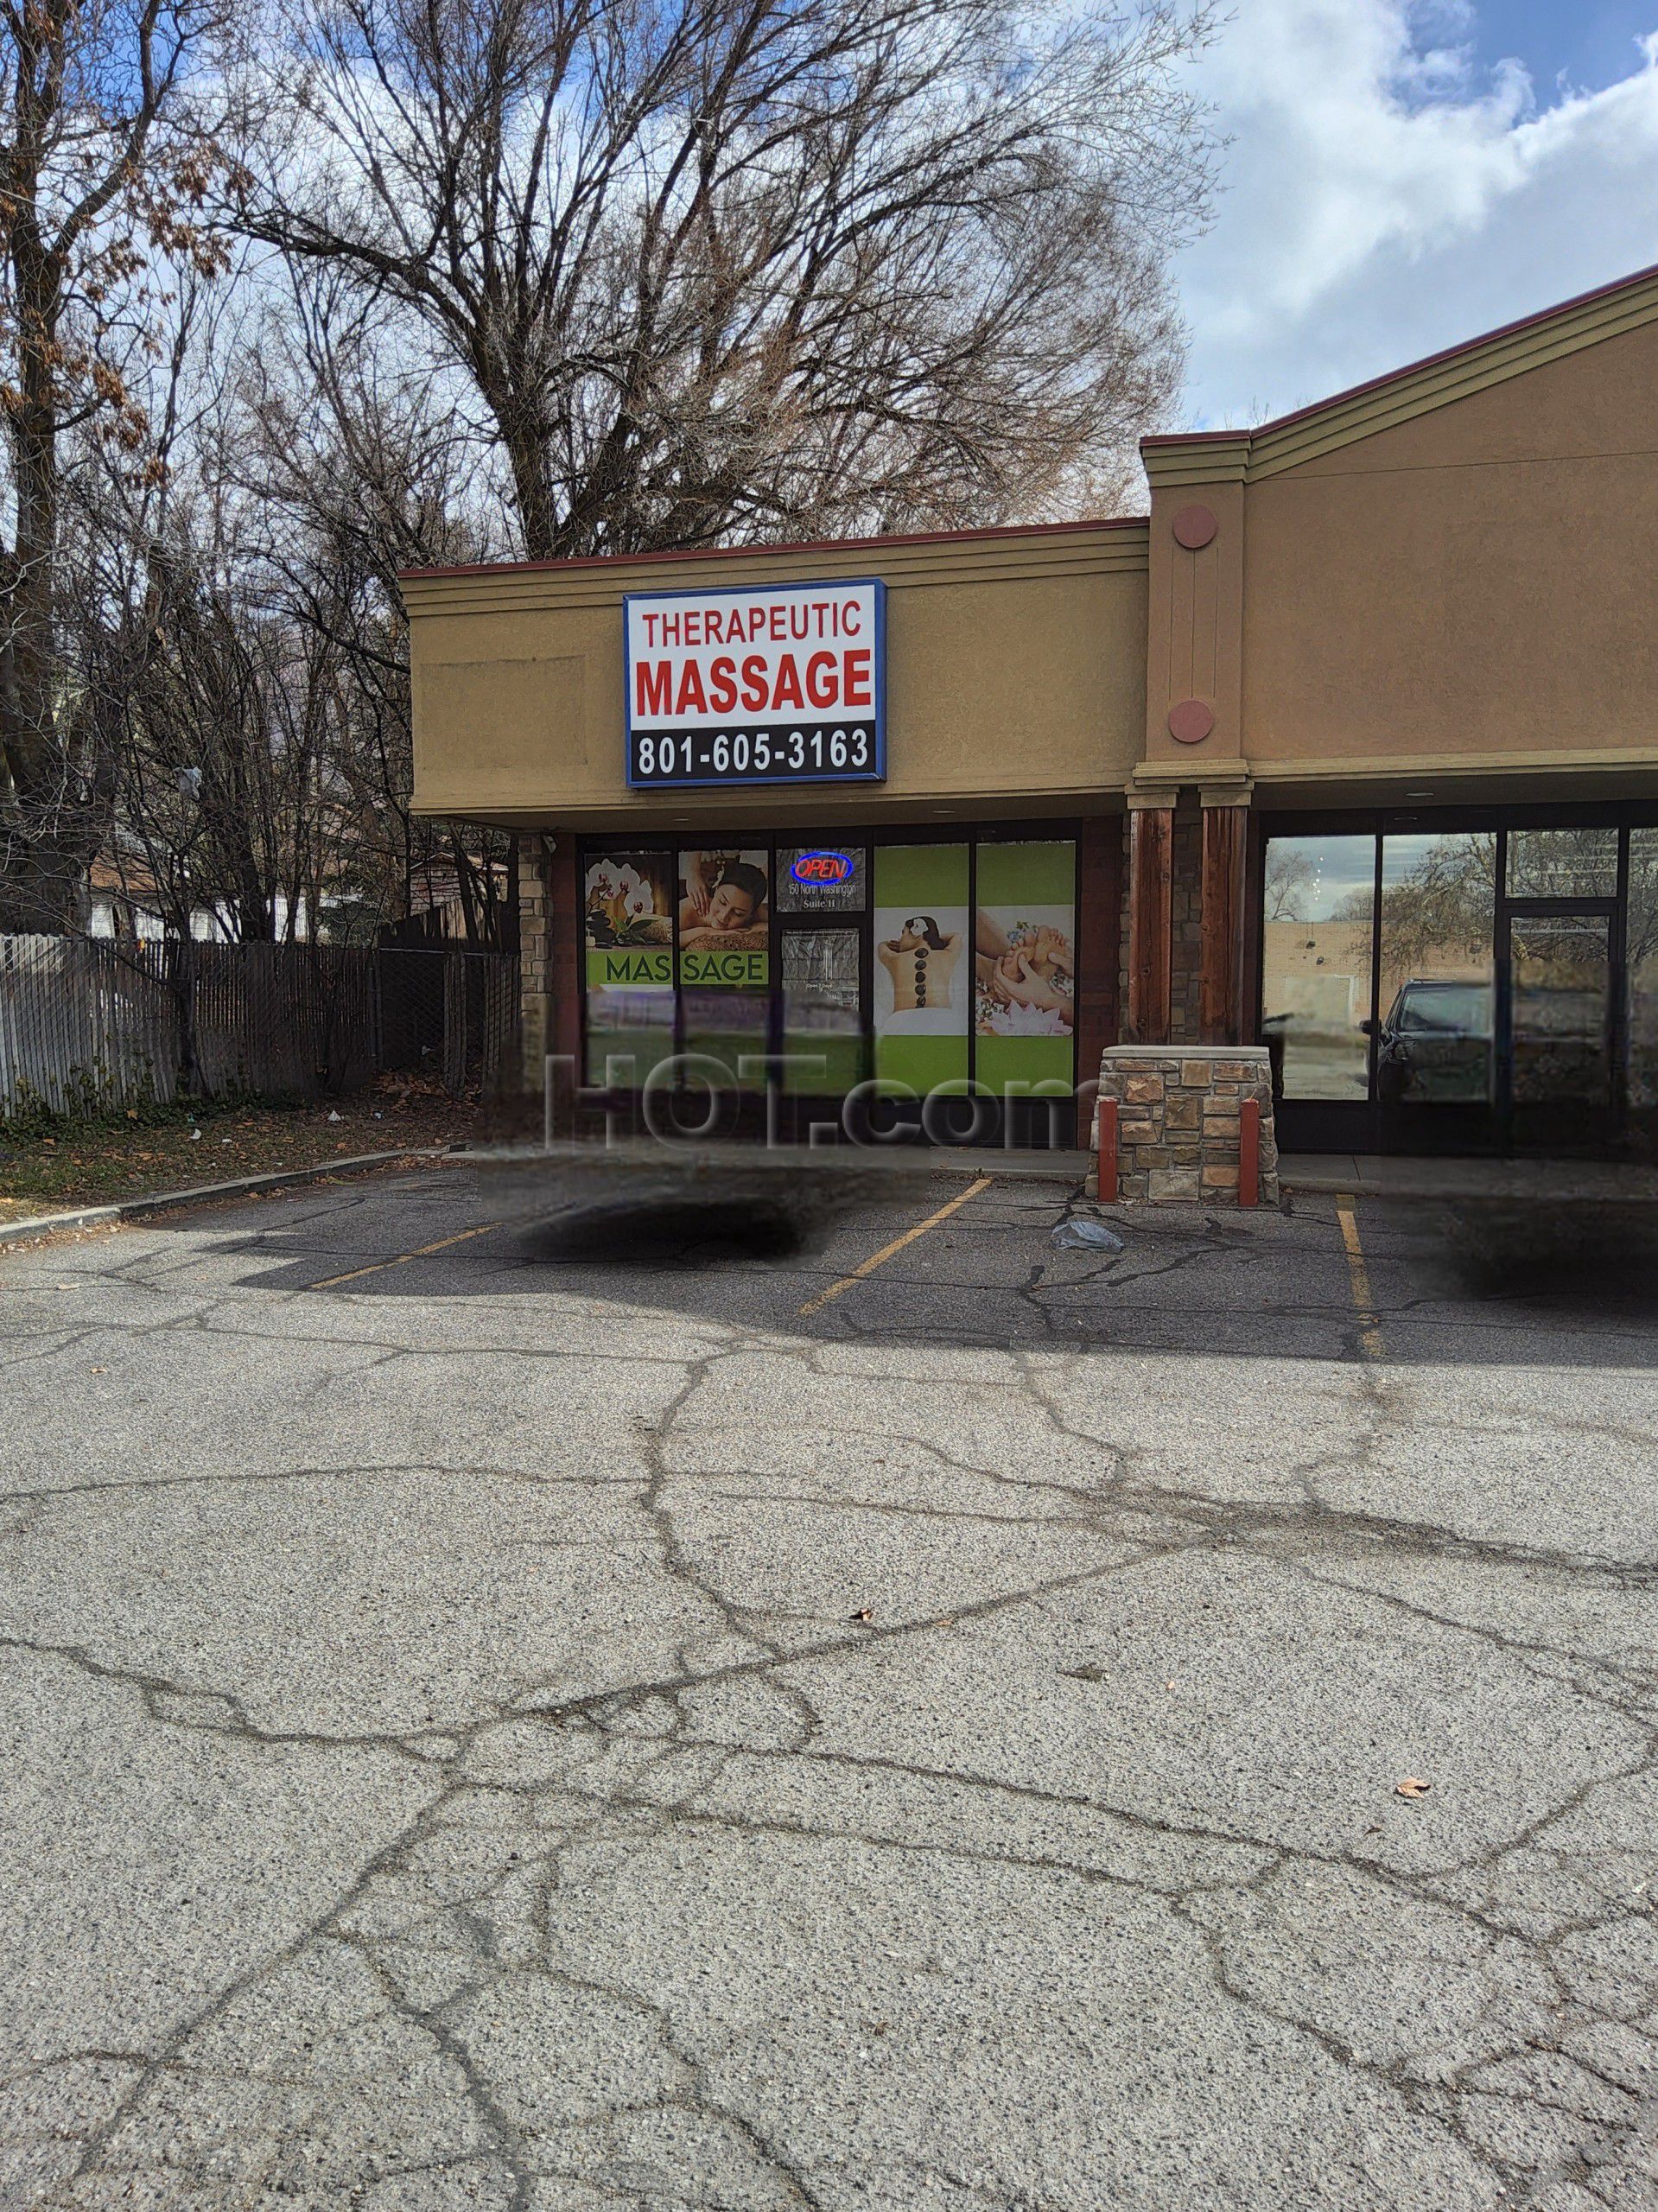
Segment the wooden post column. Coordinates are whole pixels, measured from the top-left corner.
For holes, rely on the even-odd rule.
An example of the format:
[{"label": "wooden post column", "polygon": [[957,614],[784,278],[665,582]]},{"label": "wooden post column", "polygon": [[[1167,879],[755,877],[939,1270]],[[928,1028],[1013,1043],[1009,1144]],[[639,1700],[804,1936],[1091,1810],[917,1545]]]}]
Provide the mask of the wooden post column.
[{"label": "wooden post column", "polygon": [[1130,803],[1129,909],[1128,1039],[1134,1043],[1159,1044],[1168,1041],[1171,1026],[1172,899],[1173,793],[1163,804]]},{"label": "wooden post column", "polygon": [[1089,1142],[1102,1052],[1120,1038],[1119,974],[1122,906],[1123,823],[1120,815],[1086,817],[1081,823],[1077,850],[1079,917],[1076,975],[1077,1144],[1085,1149]]},{"label": "wooden post column", "polygon": [[1201,963],[1199,985],[1199,1040],[1210,1045],[1238,1044],[1242,1039],[1242,1006],[1244,857],[1248,796],[1202,791]]}]

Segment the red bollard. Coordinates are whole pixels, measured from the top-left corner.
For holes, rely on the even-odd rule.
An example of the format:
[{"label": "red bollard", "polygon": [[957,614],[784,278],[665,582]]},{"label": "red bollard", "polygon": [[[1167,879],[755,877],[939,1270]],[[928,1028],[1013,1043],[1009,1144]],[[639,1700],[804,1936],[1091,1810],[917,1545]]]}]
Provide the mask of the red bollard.
[{"label": "red bollard", "polygon": [[1241,1103],[1239,1119],[1238,1201],[1240,1207],[1255,1208],[1259,1201],[1259,1170],[1260,1104],[1256,1099],[1245,1099]]},{"label": "red bollard", "polygon": [[1106,1098],[1098,1102],[1098,1202],[1103,1204],[1115,1204],[1118,1196],[1118,1104],[1116,1099]]}]

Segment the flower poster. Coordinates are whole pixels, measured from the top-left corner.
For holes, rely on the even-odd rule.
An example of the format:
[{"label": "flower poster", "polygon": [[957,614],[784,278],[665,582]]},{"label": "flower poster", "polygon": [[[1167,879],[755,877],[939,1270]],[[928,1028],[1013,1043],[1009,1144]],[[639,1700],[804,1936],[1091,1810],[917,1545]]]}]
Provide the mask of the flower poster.
[{"label": "flower poster", "polygon": [[671,857],[665,852],[612,852],[590,857],[585,871],[583,927],[588,1033],[587,1073],[589,1082],[605,1083],[608,1061],[619,1056],[631,1057],[635,1065],[628,1088],[642,1085],[652,1068],[673,1050],[674,999],[672,964]]}]

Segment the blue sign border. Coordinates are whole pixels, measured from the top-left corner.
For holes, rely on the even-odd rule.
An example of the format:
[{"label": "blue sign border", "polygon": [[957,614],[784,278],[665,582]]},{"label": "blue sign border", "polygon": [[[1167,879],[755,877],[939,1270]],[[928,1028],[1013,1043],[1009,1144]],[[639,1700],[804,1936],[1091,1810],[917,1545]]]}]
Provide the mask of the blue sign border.
[{"label": "blue sign border", "polygon": [[[804,582],[675,588],[621,595],[624,658],[626,780],[629,790],[664,794],[694,789],[736,789],[886,780],[886,583],[877,576],[836,577]],[[874,658],[874,765],[868,769],[779,775],[749,775],[663,780],[635,778],[632,706],[633,690],[629,613],[632,606],[666,600],[809,592],[819,594],[852,587],[873,587],[875,623]]]}]

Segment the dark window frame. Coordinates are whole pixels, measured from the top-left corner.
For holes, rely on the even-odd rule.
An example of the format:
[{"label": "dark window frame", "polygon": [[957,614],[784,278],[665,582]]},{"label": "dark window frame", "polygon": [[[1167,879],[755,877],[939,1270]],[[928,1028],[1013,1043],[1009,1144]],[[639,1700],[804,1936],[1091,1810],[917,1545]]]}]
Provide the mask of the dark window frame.
[{"label": "dark window frame", "polygon": [[[1626,958],[1631,833],[1658,829],[1658,802],[1585,800],[1561,804],[1541,801],[1422,806],[1255,810],[1246,935],[1252,979],[1251,1038],[1262,1041],[1265,982],[1265,873],[1267,851],[1274,838],[1369,835],[1375,844],[1367,1094],[1364,1101],[1279,1101],[1280,1138],[1286,1149],[1383,1149],[1382,1109],[1377,1079],[1383,839],[1389,835],[1490,831],[1497,838],[1491,946],[1495,1036],[1506,1040],[1511,1028],[1512,982],[1509,950],[1511,915],[1599,911],[1610,916],[1610,1009],[1612,1089],[1609,1128],[1592,1149],[1605,1151],[1629,1139],[1629,982]],[[1616,893],[1508,895],[1509,838],[1517,830],[1599,828],[1617,831]],[[1509,1152],[1516,1143],[1510,1059],[1498,1042],[1492,1105],[1465,1109],[1464,1120],[1478,1116],[1483,1128],[1455,1130],[1450,1124],[1457,1109],[1440,1109],[1449,1149]],[[1413,1109],[1420,1116],[1436,1111],[1428,1105]]]}]

